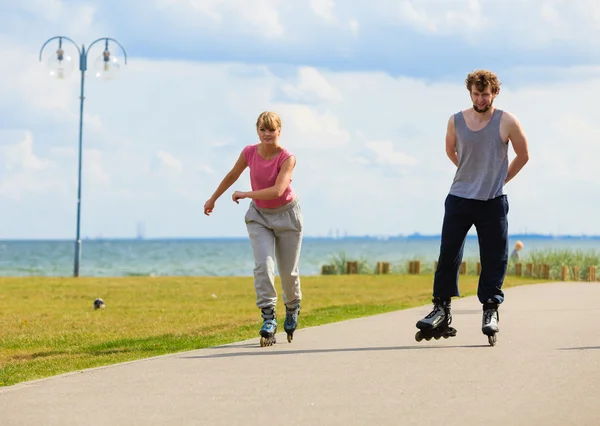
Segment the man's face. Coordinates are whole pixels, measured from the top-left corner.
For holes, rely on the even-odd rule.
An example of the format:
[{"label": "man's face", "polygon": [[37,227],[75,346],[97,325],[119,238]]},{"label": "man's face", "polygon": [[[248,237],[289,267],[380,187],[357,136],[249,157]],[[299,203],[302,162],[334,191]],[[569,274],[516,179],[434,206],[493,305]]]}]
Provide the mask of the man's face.
[{"label": "man's face", "polygon": [[471,94],[470,94],[473,105],[474,110],[480,113],[484,113],[488,111],[492,105],[495,97],[492,93],[492,89],[488,86],[482,89],[474,85],[471,89]]}]

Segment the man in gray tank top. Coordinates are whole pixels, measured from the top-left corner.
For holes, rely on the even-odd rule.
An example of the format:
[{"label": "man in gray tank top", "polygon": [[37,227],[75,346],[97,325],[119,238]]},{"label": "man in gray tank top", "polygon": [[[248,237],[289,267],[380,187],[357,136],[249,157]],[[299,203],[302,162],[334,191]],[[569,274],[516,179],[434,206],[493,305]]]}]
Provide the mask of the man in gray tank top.
[{"label": "man in gray tank top", "polygon": [[[481,271],[477,295],[483,307],[482,332],[487,335],[491,345],[495,345],[499,319],[498,307],[504,300],[502,289],[508,261],[508,226],[507,215],[509,208],[507,197],[503,192],[504,185],[514,178],[529,159],[527,139],[519,121],[514,115],[496,108],[493,103],[500,90],[500,84],[496,75],[488,70],[477,70],[467,76],[466,85],[471,97],[472,107],[452,115],[447,123],[446,142],[446,153],[457,169],[448,194],[446,198],[439,259],[433,285],[433,311],[417,323],[417,340],[455,336],[456,330],[449,326],[451,322],[451,297],[459,296],[458,277],[466,235],[473,225],[476,229],[480,251]],[[516,156],[508,165],[508,143],[511,143]]]}]

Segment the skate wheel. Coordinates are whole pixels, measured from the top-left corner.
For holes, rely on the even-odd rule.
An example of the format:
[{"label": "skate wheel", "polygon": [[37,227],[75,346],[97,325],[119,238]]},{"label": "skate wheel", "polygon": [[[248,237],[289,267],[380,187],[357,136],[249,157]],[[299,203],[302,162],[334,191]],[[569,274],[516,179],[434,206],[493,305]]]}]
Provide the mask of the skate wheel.
[{"label": "skate wheel", "polygon": [[415,336],[415,340],[418,342],[421,342],[423,339],[423,335],[421,331],[418,331]]},{"label": "skate wheel", "polygon": [[443,335],[444,340],[445,339],[447,339],[451,336],[447,335]]},{"label": "skate wheel", "polygon": [[439,340],[441,336],[434,336],[435,341],[436,340]]},{"label": "skate wheel", "polygon": [[491,346],[495,346],[497,339],[496,335],[495,334],[493,335],[488,336],[488,341]]},{"label": "skate wheel", "polygon": [[427,341],[429,341],[433,338],[430,336],[429,336],[425,337],[426,342]]},{"label": "skate wheel", "polygon": [[291,343],[293,339],[293,335],[292,334],[288,334],[287,337],[288,343]]},{"label": "skate wheel", "polygon": [[260,342],[260,346],[262,347],[271,346],[276,343],[276,340],[274,336],[270,338],[261,337]]}]

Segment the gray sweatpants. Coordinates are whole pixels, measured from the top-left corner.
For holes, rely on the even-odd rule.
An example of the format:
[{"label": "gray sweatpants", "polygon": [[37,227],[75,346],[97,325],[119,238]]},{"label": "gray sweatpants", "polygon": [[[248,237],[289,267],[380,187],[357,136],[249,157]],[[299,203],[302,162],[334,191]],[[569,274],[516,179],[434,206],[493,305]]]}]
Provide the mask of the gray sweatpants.
[{"label": "gray sweatpants", "polygon": [[299,262],[302,240],[303,219],[299,201],[296,199],[290,203],[279,208],[271,209],[258,208],[252,200],[245,216],[245,220],[255,260],[254,279],[258,308],[275,307],[277,300],[277,293],[275,287],[275,257],[281,281],[283,293],[283,301],[286,306],[293,307],[302,300],[299,271]]}]

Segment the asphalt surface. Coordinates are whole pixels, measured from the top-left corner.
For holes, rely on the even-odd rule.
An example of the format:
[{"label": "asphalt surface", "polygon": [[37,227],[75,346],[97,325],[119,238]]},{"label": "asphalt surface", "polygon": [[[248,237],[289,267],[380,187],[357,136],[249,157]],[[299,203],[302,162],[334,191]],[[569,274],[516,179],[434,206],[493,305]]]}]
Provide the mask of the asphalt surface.
[{"label": "asphalt surface", "polygon": [[258,338],[225,346],[187,352],[77,372],[0,389],[0,425],[87,425],[285,425],[557,425],[600,425],[600,283],[570,283],[542,284],[506,289],[506,300],[500,309],[500,331],[496,346],[490,346],[481,331],[481,306],[475,297],[453,300],[453,325],[458,331],[457,337],[445,339],[415,342],[415,322],[429,312],[429,306],[298,330],[292,343],[288,343],[284,332],[277,335],[278,344],[261,349]]}]

